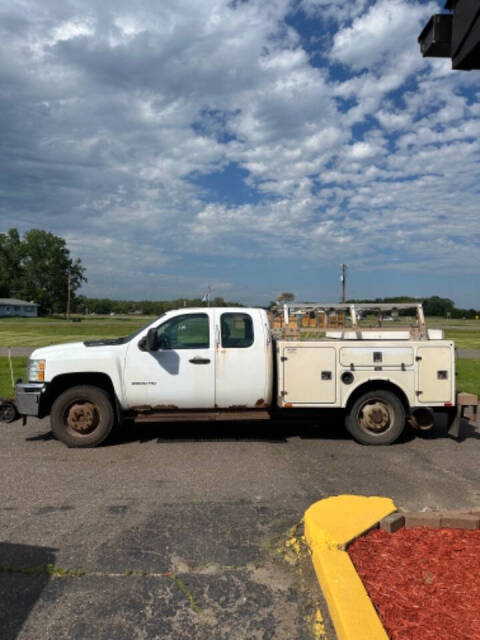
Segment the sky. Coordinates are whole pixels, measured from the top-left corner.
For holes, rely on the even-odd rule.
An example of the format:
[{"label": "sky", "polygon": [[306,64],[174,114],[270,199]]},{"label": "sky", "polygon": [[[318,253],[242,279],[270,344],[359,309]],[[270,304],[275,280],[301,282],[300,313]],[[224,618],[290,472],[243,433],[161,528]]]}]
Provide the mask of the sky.
[{"label": "sky", "polygon": [[0,230],[42,228],[64,237],[73,258],[81,258],[89,279],[80,292],[88,296],[139,300],[202,296],[210,285],[212,295],[247,304],[266,304],[284,290],[294,292],[298,301],[338,301],[341,292],[340,264],[347,263],[347,297],[382,297],[398,295],[451,297],[459,307],[480,307],[480,72],[452,71],[450,59],[422,59],[416,38],[431,14],[441,12],[444,2],[410,0],[189,0],[11,0],[0,5]]}]

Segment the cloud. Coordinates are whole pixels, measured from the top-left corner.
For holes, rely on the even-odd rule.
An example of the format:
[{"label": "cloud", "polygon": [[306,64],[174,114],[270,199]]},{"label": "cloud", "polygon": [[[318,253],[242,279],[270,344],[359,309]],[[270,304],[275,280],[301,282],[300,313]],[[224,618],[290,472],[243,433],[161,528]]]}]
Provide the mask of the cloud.
[{"label": "cloud", "polygon": [[340,0],[302,0],[301,6],[304,12],[310,17],[320,18],[324,20],[340,24],[344,23],[357,17],[363,13],[368,5],[369,0],[352,0],[349,2],[343,2]]},{"label": "cloud", "polygon": [[367,11],[354,19],[353,23],[340,29],[334,36],[331,54],[332,60],[345,64],[356,70],[383,65],[387,59],[394,59],[408,49],[416,52],[416,36],[427,17],[435,11],[436,7],[434,3],[422,4],[407,2],[403,0],[378,0]]},{"label": "cloud", "polygon": [[[438,9],[437,4],[399,0],[336,2],[328,0],[230,2],[226,0],[140,2],[83,0],[44,3],[27,0],[0,8],[0,93],[2,154],[0,158],[0,229],[42,227],[66,237],[73,253],[81,257],[88,270],[87,293],[137,298],[196,294],[214,280],[256,302],[278,278],[287,280],[298,260],[335,267],[343,261],[367,274],[393,264],[397,272],[479,273],[478,183],[480,114],[476,76],[451,72],[443,60],[422,60],[415,40],[425,19]],[[317,296],[314,270],[306,270],[305,297]],[[268,276],[269,263],[278,271]]]}]

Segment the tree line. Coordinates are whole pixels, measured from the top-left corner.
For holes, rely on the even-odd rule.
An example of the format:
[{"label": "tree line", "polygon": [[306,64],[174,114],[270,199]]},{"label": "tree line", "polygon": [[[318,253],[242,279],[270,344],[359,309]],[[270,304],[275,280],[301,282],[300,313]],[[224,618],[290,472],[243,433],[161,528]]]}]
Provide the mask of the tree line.
[{"label": "tree line", "polygon": [[[425,298],[420,298],[405,296],[399,296],[397,297],[392,297],[369,299],[353,299],[346,301],[349,303],[383,303],[387,304],[402,303],[423,303],[424,315],[428,316],[449,317],[458,319],[463,318],[475,318],[480,312],[472,308],[468,309],[456,308],[454,302],[450,299],[437,296],[432,296]],[[409,315],[409,310],[399,310],[399,315]]]},{"label": "tree line", "polygon": [[[136,301],[114,300],[106,298],[92,298],[84,296],[78,296],[75,306],[75,310],[79,313],[90,314],[94,313],[99,315],[118,314],[125,314],[160,315],[167,311],[184,307],[205,307],[206,303],[202,302],[201,298],[181,298],[173,300],[163,301],[154,301],[150,300]],[[209,304],[213,307],[219,307],[234,306],[239,307],[244,305],[234,302],[225,301],[223,297],[215,297],[210,300]]]},{"label": "tree line", "polygon": [[86,283],[85,270],[79,259],[73,261],[64,239],[44,230],[34,229],[28,231],[21,237],[17,229],[13,228],[6,233],[0,233],[0,297],[20,299],[38,304],[40,314],[64,313],[67,305],[68,283],[70,279],[71,300],[74,306],[76,301],[76,292],[84,281]]}]

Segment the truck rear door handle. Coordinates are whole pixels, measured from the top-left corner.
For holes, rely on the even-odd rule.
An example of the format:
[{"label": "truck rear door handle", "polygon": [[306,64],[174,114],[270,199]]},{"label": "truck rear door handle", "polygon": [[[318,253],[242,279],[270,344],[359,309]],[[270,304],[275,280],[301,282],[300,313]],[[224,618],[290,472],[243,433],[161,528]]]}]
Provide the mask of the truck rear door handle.
[{"label": "truck rear door handle", "polygon": [[208,364],[210,363],[210,359],[206,358],[198,357],[198,356],[189,360],[190,363],[195,364]]}]

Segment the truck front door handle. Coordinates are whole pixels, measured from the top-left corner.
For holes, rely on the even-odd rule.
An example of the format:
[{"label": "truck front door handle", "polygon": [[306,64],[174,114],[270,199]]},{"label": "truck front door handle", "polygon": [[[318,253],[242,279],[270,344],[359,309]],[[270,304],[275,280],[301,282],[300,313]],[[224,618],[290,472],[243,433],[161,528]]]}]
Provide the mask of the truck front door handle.
[{"label": "truck front door handle", "polygon": [[210,359],[206,358],[198,357],[198,356],[189,360],[190,363],[195,364],[208,364],[210,363]]}]

